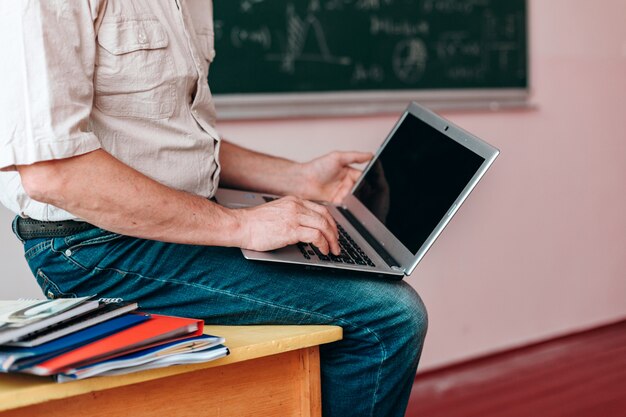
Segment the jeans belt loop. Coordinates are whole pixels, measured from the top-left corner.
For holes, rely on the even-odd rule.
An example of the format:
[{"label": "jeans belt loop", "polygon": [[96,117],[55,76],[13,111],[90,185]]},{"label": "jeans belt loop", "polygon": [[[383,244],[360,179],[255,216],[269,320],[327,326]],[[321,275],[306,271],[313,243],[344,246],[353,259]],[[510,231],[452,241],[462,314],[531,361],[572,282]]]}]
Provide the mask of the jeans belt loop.
[{"label": "jeans belt loop", "polygon": [[12,224],[12,230],[13,232],[23,245],[25,243],[25,239],[22,238],[18,231],[17,223],[20,216],[17,216],[13,219]]}]

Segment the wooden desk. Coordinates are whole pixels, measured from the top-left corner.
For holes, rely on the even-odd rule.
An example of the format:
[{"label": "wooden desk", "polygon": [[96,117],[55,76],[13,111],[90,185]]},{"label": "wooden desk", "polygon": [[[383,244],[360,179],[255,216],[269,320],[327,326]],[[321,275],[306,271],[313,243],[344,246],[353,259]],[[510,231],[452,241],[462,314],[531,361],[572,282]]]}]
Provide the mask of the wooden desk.
[{"label": "wooden desk", "polygon": [[319,362],[319,345],[342,339],[342,328],[334,326],[205,326],[205,333],[224,336],[231,353],[228,357],[202,364],[175,366],[113,377],[100,377],[60,384],[42,378],[26,375],[0,375],[0,417],[26,416],[65,417],[80,416],[99,417],[122,416],[143,417],[148,416],[171,417],[206,416],[234,417],[257,416],[321,416]]}]

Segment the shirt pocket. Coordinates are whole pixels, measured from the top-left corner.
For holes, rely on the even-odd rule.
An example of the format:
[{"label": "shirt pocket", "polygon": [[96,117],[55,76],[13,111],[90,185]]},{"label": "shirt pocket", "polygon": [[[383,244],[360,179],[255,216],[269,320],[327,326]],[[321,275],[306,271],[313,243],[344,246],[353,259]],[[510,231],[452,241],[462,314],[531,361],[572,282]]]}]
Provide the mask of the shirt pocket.
[{"label": "shirt pocket", "polygon": [[212,63],[215,57],[216,53],[214,47],[214,36],[213,32],[207,29],[200,31],[196,32],[196,35],[200,52],[204,58],[208,63]]},{"label": "shirt pocket", "polygon": [[148,16],[121,17],[105,19],[100,27],[97,38],[98,52],[95,74],[95,106],[104,113],[114,116],[159,119],[169,118],[173,113],[176,105],[175,67],[169,47],[169,41],[166,30],[156,17]]}]

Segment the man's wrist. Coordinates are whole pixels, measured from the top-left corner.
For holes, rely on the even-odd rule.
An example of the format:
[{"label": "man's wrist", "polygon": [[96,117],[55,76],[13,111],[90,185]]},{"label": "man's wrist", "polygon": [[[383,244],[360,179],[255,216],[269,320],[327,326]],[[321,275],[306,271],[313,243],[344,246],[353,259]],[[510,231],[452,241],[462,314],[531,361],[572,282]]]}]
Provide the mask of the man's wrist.
[{"label": "man's wrist", "polygon": [[233,247],[244,247],[247,238],[246,233],[247,214],[245,210],[233,209],[217,205],[219,207],[222,226],[220,246]]},{"label": "man's wrist", "polygon": [[280,194],[287,195],[293,195],[301,198],[310,199],[314,197],[317,185],[314,177],[307,169],[306,163],[293,162],[285,174],[285,180],[283,183],[286,189]]}]

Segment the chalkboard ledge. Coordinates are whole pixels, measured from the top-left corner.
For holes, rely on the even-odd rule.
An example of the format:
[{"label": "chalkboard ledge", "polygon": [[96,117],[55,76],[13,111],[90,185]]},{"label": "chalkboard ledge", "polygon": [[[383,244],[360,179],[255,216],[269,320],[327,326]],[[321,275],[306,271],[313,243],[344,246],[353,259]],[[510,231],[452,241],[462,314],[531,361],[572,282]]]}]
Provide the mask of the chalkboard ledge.
[{"label": "chalkboard ledge", "polygon": [[377,91],[345,92],[258,94],[239,94],[218,95],[214,97],[219,120],[312,117],[352,116],[391,113],[403,112],[409,102],[415,101],[433,110],[439,111],[448,110],[496,110],[514,108],[528,108],[533,107],[529,102],[529,93],[528,89],[471,90],[460,90]]}]

